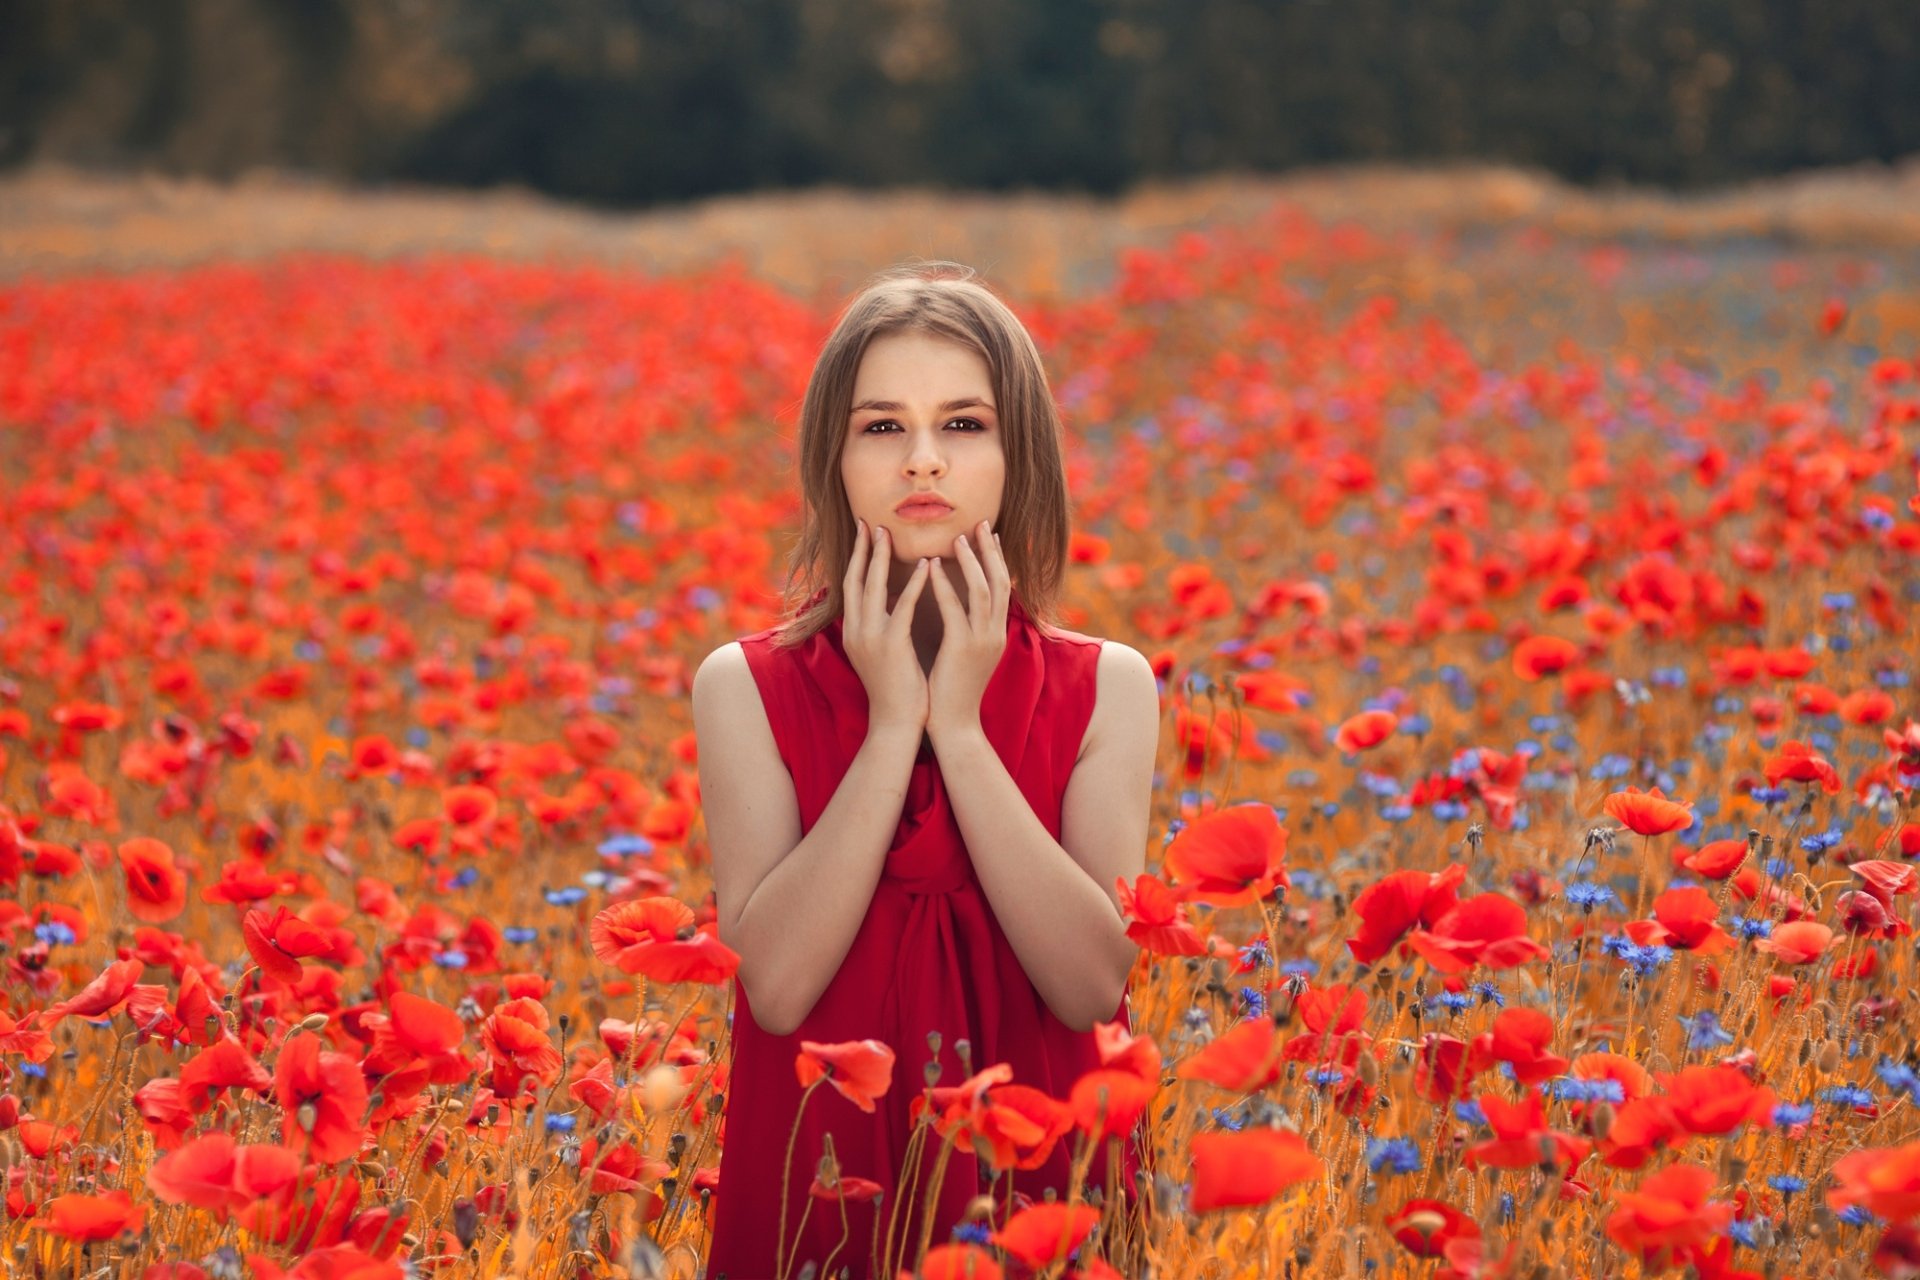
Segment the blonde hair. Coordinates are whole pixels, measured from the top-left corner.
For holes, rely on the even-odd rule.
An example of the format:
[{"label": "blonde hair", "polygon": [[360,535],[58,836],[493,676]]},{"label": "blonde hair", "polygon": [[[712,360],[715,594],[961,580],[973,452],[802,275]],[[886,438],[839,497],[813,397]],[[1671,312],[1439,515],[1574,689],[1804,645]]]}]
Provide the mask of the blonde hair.
[{"label": "blonde hair", "polygon": [[1070,515],[1063,454],[1063,429],[1037,346],[1019,319],[962,264],[940,261],[895,267],[876,276],[847,306],[816,361],[801,409],[798,446],[804,512],[801,533],[790,560],[785,589],[787,615],[776,640],[781,647],[801,644],[841,617],[844,575],[853,551],[857,531],[840,472],[857,374],[867,347],[877,336],[914,331],[954,342],[980,355],[988,368],[1003,439],[1006,473],[998,530],[1017,602],[1037,624],[1053,625],[1068,553]]}]

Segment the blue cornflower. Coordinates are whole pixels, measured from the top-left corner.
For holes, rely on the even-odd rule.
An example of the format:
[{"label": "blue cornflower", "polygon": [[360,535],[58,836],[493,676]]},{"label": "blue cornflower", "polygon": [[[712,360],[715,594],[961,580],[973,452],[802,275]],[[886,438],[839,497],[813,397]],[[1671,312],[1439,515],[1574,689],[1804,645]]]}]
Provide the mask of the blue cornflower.
[{"label": "blue cornflower", "polygon": [[1768,918],[1742,917],[1735,916],[1729,919],[1730,932],[1739,937],[1749,939],[1771,936],[1773,922]]},{"label": "blue cornflower", "polygon": [[1468,748],[1459,752],[1448,765],[1448,777],[1455,779],[1469,776],[1481,768],[1482,756],[1479,748]]},{"label": "blue cornflower", "polygon": [[1391,797],[1401,794],[1403,787],[1399,781],[1391,777],[1361,770],[1357,780],[1362,789],[1372,795],[1379,797]]},{"label": "blue cornflower", "polygon": [[1790,793],[1787,788],[1778,786],[1754,786],[1750,792],[1751,799],[1768,806],[1785,801]]},{"label": "blue cornflower", "polygon": [[1318,971],[1318,962],[1305,958],[1297,958],[1283,962],[1279,967],[1279,972],[1291,976],[1300,976],[1311,977]]},{"label": "blue cornflower", "polygon": [[1563,1075],[1547,1081],[1542,1087],[1549,1096],[1565,1101],[1624,1103],[1624,1087],[1620,1081],[1611,1079],[1590,1079]]},{"label": "blue cornflower", "polygon": [[569,1114],[556,1113],[545,1116],[545,1130],[550,1133],[571,1133],[575,1131],[577,1124],[576,1116]]},{"label": "blue cornflower", "polygon": [[990,1244],[993,1231],[990,1222],[957,1223],[951,1230],[951,1242],[962,1243],[984,1246]]},{"label": "blue cornflower", "polygon": [[1465,1123],[1473,1125],[1487,1125],[1487,1119],[1479,1103],[1474,1100],[1457,1100],[1454,1104],[1454,1111],[1456,1118]]},{"label": "blue cornflower", "polygon": [[1435,817],[1443,821],[1457,821],[1466,817],[1469,812],[1468,806],[1460,801],[1452,799],[1435,800],[1431,807]]},{"label": "blue cornflower", "polygon": [[1894,668],[1889,668],[1875,672],[1875,682],[1883,688],[1906,688],[1910,682],[1910,672]]},{"label": "blue cornflower", "polygon": [[1428,1009],[1444,1008],[1451,1012],[1459,1013],[1468,1009],[1473,1005],[1473,998],[1468,993],[1443,991],[1425,999],[1425,1004]]},{"label": "blue cornflower", "polygon": [[1469,990],[1474,994],[1479,996],[1483,1004],[1491,1003],[1498,1007],[1504,1008],[1506,1003],[1504,996],[1499,989],[1496,983],[1489,981],[1481,981],[1471,984]]},{"label": "blue cornflower", "polygon": [[1251,969],[1271,963],[1272,956],[1265,938],[1257,938],[1240,948],[1238,952],[1239,965],[1246,969]]},{"label": "blue cornflower", "polygon": [[1814,1114],[1814,1107],[1810,1104],[1779,1103],[1774,1107],[1771,1118],[1775,1127],[1789,1127],[1810,1122]]},{"label": "blue cornflower", "polygon": [[1240,1013],[1246,1017],[1258,1017],[1266,1014],[1267,1002],[1265,992],[1257,988],[1249,987],[1237,988],[1237,997],[1241,1007]]},{"label": "blue cornflower", "polygon": [[1732,1033],[1724,1029],[1713,1011],[1704,1009],[1689,1017],[1683,1017],[1678,1020],[1688,1033],[1688,1049],[1693,1050],[1710,1049],[1714,1047],[1733,1043],[1735,1038]]},{"label": "blue cornflower", "polygon": [[1774,857],[1767,860],[1765,864],[1766,874],[1775,879],[1783,879],[1792,872],[1792,864],[1783,858]]},{"label": "blue cornflower", "polygon": [[1729,1223],[1727,1235],[1741,1246],[1752,1248],[1757,1247],[1756,1227],[1757,1219],[1735,1219]]},{"label": "blue cornflower", "polygon": [[1344,1077],[1344,1072],[1337,1068],[1316,1068],[1308,1073],[1307,1080],[1316,1087],[1324,1087],[1328,1085],[1339,1083]]},{"label": "blue cornflower", "polygon": [[545,899],[549,904],[557,906],[567,906],[576,904],[585,899],[588,891],[582,886],[566,886],[558,889],[547,889],[544,894]]},{"label": "blue cornflower", "polygon": [[1371,1170],[1376,1173],[1389,1166],[1392,1173],[1409,1173],[1418,1171],[1423,1167],[1419,1147],[1412,1141],[1402,1138],[1383,1139],[1374,1138],[1367,1140],[1365,1158]]},{"label": "blue cornflower", "polygon": [[651,854],[654,847],[653,842],[641,836],[629,834],[615,834],[600,843],[597,847],[597,852],[604,856],[614,856],[623,857]]},{"label": "blue cornflower", "polygon": [[1876,1067],[1876,1071],[1884,1082],[1892,1089],[1905,1092],[1911,1101],[1920,1103],[1920,1074],[1908,1065],[1884,1058]]},{"label": "blue cornflower", "polygon": [[1402,717],[1399,722],[1398,731],[1418,737],[1432,731],[1432,722],[1429,716],[1419,712],[1414,712]]},{"label": "blue cornflower", "polygon": [[65,945],[75,945],[76,937],[70,926],[60,921],[48,921],[35,926],[33,931],[36,940],[48,946]]},{"label": "blue cornflower", "polygon": [[1609,753],[1602,756],[1589,772],[1589,780],[1610,780],[1626,776],[1632,772],[1633,764],[1631,758],[1615,753]]},{"label": "blue cornflower", "polygon": [[1568,903],[1580,907],[1584,913],[1590,913],[1596,907],[1611,903],[1619,906],[1619,898],[1615,891],[1609,886],[1582,881],[1577,881],[1567,885],[1564,896]]},{"label": "blue cornflower", "polygon": [[1237,1115],[1228,1109],[1220,1108],[1214,1108],[1211,1112],[1212,1117],[1222,1128],[1235,1132],[1241,1131],[1245,1126],[1247,1122],[1245,1115]]},{"label": "blue cornflower", "polygon": [[1883,532],[1894,527],[1896,521],[1891,514],[1882,509],[1876,507],[1864,509],[1860,516],[1861,523],[1873,532]]},{"label": "blue cornflower", "polygon": [[1882,1221],[1861,1205],[1850,1205],[1838,1213],[1839,1220],[1850,1225],[1859,1226],[1875,1226],[1882,1225]]},{"label": "blue cornflower", "polygon": [[1820,602],[1822,608],[1829,611],[1841,612],[1850,611],[1856,607],[1856,599],[1852,593],[1844,592],[1828,592],[1821,595]]},{"label": "blue cornflower", "polygon": [[502,936],[508,943],[523,944],[531,943],[537,940],[539,932],[535,929],[521,926],[510,926],[502,928]]},{"label": "blue cornflower", "polygon": [[1686,668],[1675,666],[1655,668],[1649,675],[1649,682],[1657,687],[1674,688],[1684,687],[1688,679]]},{"label": "blue cornflower", "polygon": [[1602,939],[1603,949],[1625,962],[1638,976],[1647,976],[1672,959],[1673,949],[1660,945],[1643,945],[1635,943],[1623,935],[1608,935]]},{"label": "blue cornflower", "polygon": [[23,1074],[33,1078],[44,1079],[47,1074],[47,1068],[44,1064],[22,1061],[17,1064],[17,1069]]},{"label": "blue cornflower", "polygon": [[1501,1221],[1510,1224],[1516,1217],[1516,1199],[1512,1192],[1503,1192],[1500,1197],[1498,1205],[1498,1210]]},{"label": "blue cornflower", "polygon": [[480,873],[477,867],[469,865],[460,869],[450,881],[450,887],[457,889],[463,889],[469,887],[478,881]]},{"label": "blue cornflower", "polygon": [[453,948],[436,953],[433,958],[433,962],[441,968],[458,970],[466,968],[469,963],[469,956],[464,952]]},{"label": "blue cornflower", "polygon": [[1865,1108],[1873,1105],[1875,1100],[1871,1092],[1864,1088],[1853,1085],[1833,1085],[1821,1089],[1817,1095],[1820,1100],[1857,1108]]},{"label": "blue cornflower", "polygon": [[1774,1174],[1767,1179],[1768,1186],[1788,1197],[1805,1190],[1807,1184],[1804,1179],[1792,1174]]},{"label": "blue cornflower", "polygon": [[1842,840],[1844,834],[1836,828],[1830,828],[1828,831],[1800,838],[1800,847],[1805,851],[1811,853],[1823,853],[1832,848]]},{"label": "blue cornflower", "polygon": [[1404,804],[1398,804],[1383,807],[1378,814],[1382,819],[1393,822],[1400,822],[1409,819],[1413,813],[1412,807]]}]

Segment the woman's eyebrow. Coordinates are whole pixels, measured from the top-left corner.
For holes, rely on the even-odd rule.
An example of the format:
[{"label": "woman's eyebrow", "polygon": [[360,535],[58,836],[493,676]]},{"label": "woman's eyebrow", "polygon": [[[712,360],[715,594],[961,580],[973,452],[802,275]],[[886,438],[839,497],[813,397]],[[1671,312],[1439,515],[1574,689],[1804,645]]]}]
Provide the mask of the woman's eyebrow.
[{"label": "woman's eyebrow", "polygon": [[[946,402],[939,406],[938,412],[951,412],[968,408],[983,408],[992,411],[995,407],[988,402],[977,398],[965,398]],[[903,405],[890,401],[866,400],[853,405],[850,412],[868,411],[897,412],[904,411]]]}]

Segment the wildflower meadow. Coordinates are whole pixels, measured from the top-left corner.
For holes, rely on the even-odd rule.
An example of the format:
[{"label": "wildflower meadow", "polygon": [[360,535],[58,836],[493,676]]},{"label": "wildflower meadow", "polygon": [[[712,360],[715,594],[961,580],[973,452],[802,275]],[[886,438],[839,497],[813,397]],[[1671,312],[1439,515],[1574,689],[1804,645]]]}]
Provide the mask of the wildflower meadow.
[{"label": "wildflower meadow", "polygon": [[[1317,222],[1286,206],[1122,252],[1097,288],[1037,296],[982,263],[1043,346],[1066,421],[1074,524],[1066,626],[1134,644],[1161,676],[1163,720],[1147,875],[1116,887],[1139,945],[1130,1030],[1099,1028],[1105,1065],[1056,1099],[993,1071],[927,1082],[922,1140],[970,1145],[1000,1171],[1069,1144],[1081,1174],[1139,1125],[1147,1151],[1137,1199],[983,1197],[953,1240],[849,1240],[839,1262],[926,1278],[1920,1276],[1920,960],[1914,932],[1920,861],[1920,277],[1908,258],[1497,230],[1469,240]],[[724,1123],[733,956],[717,938],[687,689],[708,651],[772,622],[799,509],[792,440],[801,392],[839,295],[800,296],[736,264],[675,273],[461,255],[295,256],[0,281],[0,1258],[15,1277],[696,1277],[706,1249]],[[927,1045],[811,1045],[796,1063],[811,1106],[849,1107]],[[799,1150],[812,1213],[918,1194]]]}]

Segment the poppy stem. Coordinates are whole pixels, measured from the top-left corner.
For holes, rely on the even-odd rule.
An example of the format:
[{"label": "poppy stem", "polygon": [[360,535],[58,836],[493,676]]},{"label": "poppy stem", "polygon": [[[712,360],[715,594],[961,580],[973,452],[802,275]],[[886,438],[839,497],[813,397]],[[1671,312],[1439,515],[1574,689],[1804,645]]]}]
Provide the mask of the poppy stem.
[{"label": "poppy stem", "polygon": [[934,1229],[939,1192],[944,1182],[947,1165],[955,1148],[954,1141],[950,1138],[944,1141],[935,1159],[933,1174],[925,1193],[921,1231],[914,1261],[916,1271],[930,1246]]},{"label": "poppy stem", "polygon": [[[788,1210],[791,1167],[794,1151],[799,1133],[801,1119],[811,1095],[827,1077],[824,1073],[805,1088],[796,1111],[782,1172],[781,1213],[776,1242],[776,1267],[778,1278],[784,1280],[788,1264],[793,1260],[789,1257],[783,1263],[782,1256],[786,1251],[785,1230]],[[793,1251],[798,1252],[798,1227]],[[805,1224],[803,1215],[801,1227]]]}]

